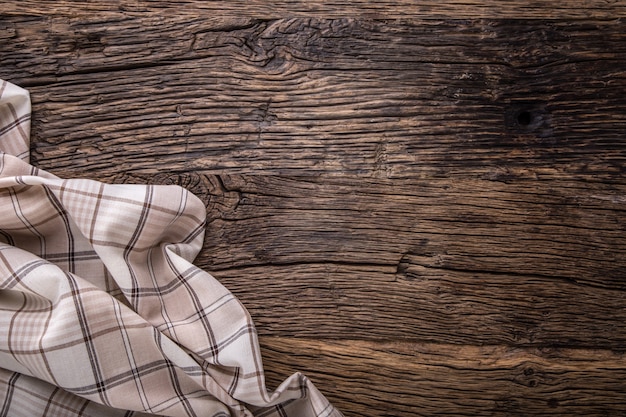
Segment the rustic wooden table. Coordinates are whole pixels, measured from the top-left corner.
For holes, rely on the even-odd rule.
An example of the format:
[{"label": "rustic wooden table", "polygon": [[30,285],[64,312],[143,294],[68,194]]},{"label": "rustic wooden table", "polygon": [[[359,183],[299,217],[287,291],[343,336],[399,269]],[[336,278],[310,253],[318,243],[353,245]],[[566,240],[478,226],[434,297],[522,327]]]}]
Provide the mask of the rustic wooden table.
[{"label": "rustic wooden table", "polygon": [[233,291],[249,309],[258,326],[270,386],[297,369],[307,374],[347,417],[439,415],[506,416],[557,415],[626,415],[626,21],[626,1],[407,1],[248,1],[67,2],[9,1],[0,5],[0,77],[29,89],[34,103],[32,163],[63,177],[86,177],[111,182],[177,183],[189,188],[206,202],[209,221],[204,250],[197,261]]}]

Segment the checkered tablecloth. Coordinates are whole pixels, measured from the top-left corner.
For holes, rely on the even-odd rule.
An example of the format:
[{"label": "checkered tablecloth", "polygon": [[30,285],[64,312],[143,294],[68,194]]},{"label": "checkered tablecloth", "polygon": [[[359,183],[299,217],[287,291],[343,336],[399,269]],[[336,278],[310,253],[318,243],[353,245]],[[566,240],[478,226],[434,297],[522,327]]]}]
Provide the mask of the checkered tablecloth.
[{"label": "checkered tablecloth", "polygon": [[153,415],[176,416],[341,416],[302,374],[293,374],[272,394],[266,388],[255,327],[242,304],[211,275],[191,264],[203,244],[205,208],[200,200],[180,186],[112,185],[84,179],[62,179],[29,165],[30,100],[27,91],[0,79],[0,417],[67,416],[134,416]]}]

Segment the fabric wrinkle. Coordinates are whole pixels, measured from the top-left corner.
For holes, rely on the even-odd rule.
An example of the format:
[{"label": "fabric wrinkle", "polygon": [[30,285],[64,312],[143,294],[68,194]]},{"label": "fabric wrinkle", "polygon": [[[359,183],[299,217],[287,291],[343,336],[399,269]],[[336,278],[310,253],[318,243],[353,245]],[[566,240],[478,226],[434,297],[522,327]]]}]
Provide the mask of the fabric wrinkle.
[{"label": "fabric wrinkle", "polygon": [[0,79],[0,417],[41,415],[44,409],[50,415],[77,416],[134,416],[159,415],[177,417],[201,416],[336,417],[342,416],[301,372],[290,376],[273,393],[267,391],[256,329],[249,314],[240,301],[215,278],[192,263],[203,246],[207,210],[201,200],[179,185],[109,184],[87,179],[62,179],[29,164],[30,105],[29,92]]}]

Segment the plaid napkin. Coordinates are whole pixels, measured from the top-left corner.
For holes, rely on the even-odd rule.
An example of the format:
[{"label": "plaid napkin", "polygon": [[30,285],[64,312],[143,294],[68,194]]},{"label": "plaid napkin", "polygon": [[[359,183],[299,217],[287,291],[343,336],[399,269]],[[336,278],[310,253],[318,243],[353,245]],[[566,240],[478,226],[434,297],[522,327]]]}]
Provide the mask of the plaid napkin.
[{"label": "plaid napkin", "polygon": [[112,185],[84,179],[62,179],[29,165],[30,100],[26,91],[0,79],[0,417],[33,416],[269,416],[286,417],[341,416],[302,374],[293,374],[272,394],[266,390],[256,331],[247,311],[237,299],[212,276],[191,264],[203,244],[205,208],[201,201],[180,186]]}]

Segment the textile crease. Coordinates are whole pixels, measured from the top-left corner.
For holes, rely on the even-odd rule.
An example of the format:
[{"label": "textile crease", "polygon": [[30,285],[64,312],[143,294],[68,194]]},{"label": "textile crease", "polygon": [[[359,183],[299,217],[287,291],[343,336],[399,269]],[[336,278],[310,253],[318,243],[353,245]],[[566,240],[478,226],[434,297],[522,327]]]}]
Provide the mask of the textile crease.
[{"label": "textile crease", "polygon": [[31,104],[27,91],[0,79],[0,417],[63,416],[193,416],[342,417],[306,377],[296,372],[271,393],[267,392],[256,330],[248,313],[238,299],[208,273],[192,263],[203,244],[206,210],[199,199],[183,188],[172,185],[114,185],[86,179],[62,179],[28,164]]}]

